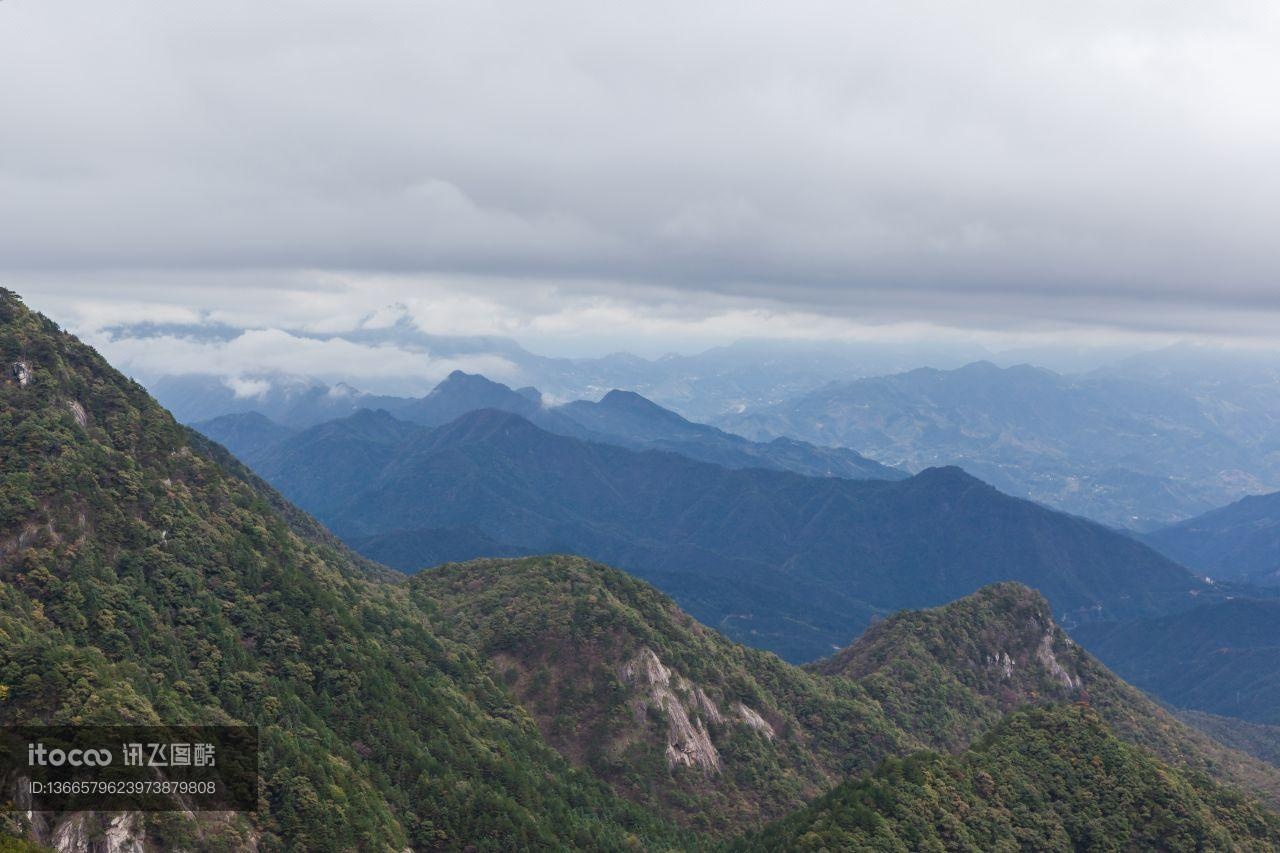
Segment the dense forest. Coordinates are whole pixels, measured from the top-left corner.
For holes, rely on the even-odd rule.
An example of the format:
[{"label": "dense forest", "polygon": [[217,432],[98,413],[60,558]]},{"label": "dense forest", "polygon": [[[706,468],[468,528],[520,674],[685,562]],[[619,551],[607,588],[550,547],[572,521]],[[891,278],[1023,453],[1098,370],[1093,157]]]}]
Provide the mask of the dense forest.
[{"label": "dense forest", "polygon": [[924,753],[886,761],[870,777],[844,783],[812,805],[736,845],[741,851],[1010,851],[1135,850],[1198,851],[1270,851],[1280,844],[1280,818],[1197,774],[1179,772],[1115,737],[1094,711],[1084,706],[1060,706],[1014,713],[972,748],[955,756]]}]

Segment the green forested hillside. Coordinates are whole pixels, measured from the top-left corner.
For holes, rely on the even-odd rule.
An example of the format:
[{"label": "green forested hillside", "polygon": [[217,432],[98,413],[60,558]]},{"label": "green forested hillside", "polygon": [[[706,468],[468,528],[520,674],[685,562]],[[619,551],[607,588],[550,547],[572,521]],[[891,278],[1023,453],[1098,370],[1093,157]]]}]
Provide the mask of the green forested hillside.
[{"label": "green forested hillside", "polygon": [[520,560],[484,560],[426,571],[412,578],[413,597],[441,628],[487,656],[497,678],[511,688],[555,747],[629,796],[687,824],[721,833],[786,813],[851,774],[869,771],[881,758],[921,746],[890,721],[864,690],[850,680],[825,678],[785,663],[772,654],[741,646],[700,625],[654,588],[621,572],[575,557],[539,557]]},{"label": "green forested hillside", "polygon": [[902,759],[889,759],[869,778],[847,782],[802,811],[740,842],[743,851],[1029,851],[1134,850],[1199,851],[1271,851],[1280,845],[1280,818],[1199,774],[1178,771],[1114,736],[1095,710],[1077,704],[1014,713],[970,749],[956,756],[921,753]]},{"label": "green forested hillside", "polygon": [[[556,748],[633,798],[690,825],[720,829],[775,816],[833,780],[867,770],[883,757],[920,749],[951,751],[964,748],[995,726],[1006,713],[1026,705],[1086,701],[1124,741],[1151,750],[1163,760],[1253,791],[1271,803],[1280,802],[1280,776],[1273,767],[1235,752],[1183,724],[1097,663],[1054,624],[1045,598],[1017,583],[996,584],[942,608],[898,614],[877,624],[848,649],[807,669],[795,668],[769,654],[745,648],[694,622],[663,594],[616,570],[575,557],[537,557],[517,560],[487,560],[432,569],[411,579],[414,598],[445,631],[487,656],[496,678],[509,685]],[[714,756],[714,763],[673,761],[668,747],[696,757]],[[766,723],[770,737],[748,724],[744,706]]]},{"label": "green forested hillside", "polygon": [[1280,803],[1280,778],[1274,769],[1223,747],[1212,738],[1179,722],[1175,717],[1108,670],[1054,624],[1043,596],[1019,584],[993,585],[950,604],[929,610],[901,612],[875,625],[848,649],[812,666],[816,671],[856,678],[895,720],[937,749],[954,749],[967,743],[1006,713],[1022,705],[1049,702],[1087,701],[1122,739],[1152,750],[1165,761],[1203,771],[1262,792],[1270,802]]},{"label": "green forested hillside", "polygon": [[659,847],[678,842],[678,835],[566,765],[466,648],[439,635],[399,586],[369,579],[369,565],[351,556],[297,511],[282,515],[283,502],[181,427],[137,386],[110,368],[98,355],[23,306],[12,293],[0,292],[0,646],[0,722],[245,722],[261,726],[263,807],[257,816],[216,824],[169,813],[140,816],[154,849],[172,849],[204,836],[203,844],[238,850],[254,839],[265,849],[332,850],[474,847],[501,850],[533,846],[622,846],[628,839]]}]

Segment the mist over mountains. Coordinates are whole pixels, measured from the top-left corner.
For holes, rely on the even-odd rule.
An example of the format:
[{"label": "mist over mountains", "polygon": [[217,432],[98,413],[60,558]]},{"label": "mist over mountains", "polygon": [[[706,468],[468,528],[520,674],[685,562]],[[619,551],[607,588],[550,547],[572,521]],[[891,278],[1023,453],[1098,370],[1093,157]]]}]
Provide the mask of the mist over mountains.
[{"label": "mist over mountains", "polygon": [[[227,375],[142,370],[141,379],[187,424],[231,413],[258,412],[287,427],[304,428],[367,408],[434,425],[446,419],[425,398],[447,375],[429,379],[429,371],[452,363],[530,398],[524,409],[498,398],[487,403],[538,421],[537,397],[547,409],[568,403],[578,409],[576,434],[568,421],[541,424],[557,432],[588,437],[589,405],[615,390],[634,393],[690,420],[760,441],[801,440],[818,447],[839,447],[909,473],[933,466],[958,465],[1004,491],[1113,526],[1147,532],[1214,509],[1246,495],[1280,491],[1280,366],[1265,357],[1183,346],[1143,353],[1033,348],[994,354],[975,346],[941,345],[744,342],[691,356],[673,355],[652,359],[620,353],[598,358],[552,358],[536,355],[509,340],[425,335],[403,319],[389,327],[316,336],[313,342],[370,348],[342,375],[325,380],[278,370]],[[385,376],[360,375],[361,365],[384,350],[423,359],[422,373],[387,383]],[[200,327],[118,326],[102,334],[117,341],[157,342],[196,336]],[[453,395],[455,416],[486,401]],[[1018,361],[1027,357],[1043,359],[1063,373]],[[367,393],[368,383],[391,392]]]},{"label": "mist over mountains", "polygon": [[[252,412],[229,413],[201,425],[241,458],[180,423],[90,349],[0,291],[0,677],[3,722],[226,720],[258,725],[263,742],[262,808],[255,814],[13,813],[0,820],[0,836],[80,851],[74,839],[126,832],[148,851],[185,847],[292,849],[770,849],[851,843],[906,844],[960,834],[972,843],[1125,837],[1149,844],[1267,850],[1280,836],[1277,742],[1268,726],[1188,713],[1179,720],[1106,669],[1056,624],[1055,616],[1160,695],[1210,705],[1242,677],[1211,654],[1220,609],[1253,608],[1259,619],[1226,616],[1231,642],[1261,649],[1273,633],[1266,600],[1243,601],[1249,587],[1210,583],[1124,534],[1002,493],[957,468],[930,468],[911,477],[853,454],[793,441],[758,443],[689,421],[630,392],[563,407],[474,375],[456,374],[423,398],[395,398],[403,416],[366,409],[300,429]],[[409,578],[354,554],[288,498],[312,510],[351,544],[428,570]],[[1166,661],[1141,659],[1153,647],[1194,662],[1206,689],[1179,694]],[[609,556],[629,574],[574,555],[450,562],[502,549]],[[1248,695],[1255,707],[1212,706],[1269,721],[1270,683]],[[857,464],[878,477],[790,469]],[[825,658],[803,669],[751,645],[798,659]],[[922,782],[932,774],[945,781],[941,798]],[[1182,646],[1159,637],[1161,630],[1189,637]]]},{"label": "mist over mountains", "polygon": [[1149,530],[1222,505],[1243,494],[1280,489],[1280,404],[1280,399],[1250,400],[1245,390],[1210,394],[1165,378],[1138,378],[1139,372],[1101,370],[1081,376],[1066,376],[1028,365],[1001,368],[985,361],[954,370],[920,369],[892,376],[835,383],[787,402],[719,420],[724,427],[758,439],[785,434],[817,443],[853,446],[877,459],[912,470],[928,465],[957,464],[1006,491],[1119,527]]}]

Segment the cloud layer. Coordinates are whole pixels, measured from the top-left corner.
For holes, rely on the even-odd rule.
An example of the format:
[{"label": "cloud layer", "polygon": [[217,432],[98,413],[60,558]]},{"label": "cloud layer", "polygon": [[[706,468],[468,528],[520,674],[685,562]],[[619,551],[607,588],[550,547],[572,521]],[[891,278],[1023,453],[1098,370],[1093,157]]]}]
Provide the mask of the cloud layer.
[{"label": "cloud layer", "polygon": [[437,307],[418,322],[458,330],[557,335],[556,323],[580,323],[603,334],[673,317],[669,333],[715,335],[795,318],[826,318],[841,330],[852,324],[919,324],[1016,332],[1077,327],[1177,334],[1265,335],[1280,314],[1280,171],[1274,168],[1280,125],[1274,90],[1280,75],[1280,9],[1268,2],[1189,3],[949,4],[912,0],[890,3],[441,3],[416,0],[169,3],[10,0],[0,6],[0,110],[6,130],[0,168],[0,273],[9,287],[120,312],[120,281],[163,282],[177,291],[145,302],[175,312],[273,311],[319,324],[369,282],[394,282],[401,297]]}]

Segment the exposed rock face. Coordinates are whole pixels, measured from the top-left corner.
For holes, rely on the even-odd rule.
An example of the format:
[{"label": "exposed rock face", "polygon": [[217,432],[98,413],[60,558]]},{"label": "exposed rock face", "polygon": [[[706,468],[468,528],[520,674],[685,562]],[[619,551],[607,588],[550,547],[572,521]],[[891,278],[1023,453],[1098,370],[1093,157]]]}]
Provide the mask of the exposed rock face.
[{"label": "exposed rock face", "polygon": [[[632,661],[624,665],[621,675],[624,681],[640,687],[643,691],[635,700],[636,716],[642,716],[648,708],[660,708],[668,721],[666,753],[668,767],[673,768],[680,765],[699,768],[708,774],[718,774],[721,769],[720,757],[701,716],[696,712],[709,706],[714,710],[716,723],[723,717],[702,690],[668,669],[651,649],[644,648]],[[677,691],[688,696],[692,709],[686,708]],[[691,709],[696,716],[690,717]]]},{"label": "exposed rock face", "polygon": [[1069,690],[1078,690],[1082,683],[1079,676],[1073,675],[1065,669],[1057,659],[1053,649],[1054,643],[1054,632],[1051,628],[1044,634],[1036,651],[1036,658],[1048,671],[1051,676]]},{"label": "exposed rock face", "polygon": [[87,427],[87,415],[83,405],[79,402],[71,399],[67,404],[80,427]]},{"label": "exposed rock face", "polygon": [[126,812],[109,815],[92,812],[71,813],[53,827],[36,825],[36,833],[40,842],[49,846],[60,853],[146,853],[147,848],[138,824],[136,813]]},{"label": "exposed rock face", "polygon": [[998,651],[996,654],[988,657],[988,663],[994,668],[1000,671],[1005,680],[1011,678],[1014,670],[1014,660],[1004,651]]},{"label": "exposed rock face", "polygon": [[639,692],[632,704],[638,721],[642,720],[649,708],[660,709],[667,721],[666,755],[669,769],[678,766],[696,767],[711,775],[721,772],[720,755],[712,739],[709,726],[720,726],[732,722],[747,726],[771,741],[777,736],[773,726],[757,712],[740,702],[734,702],[728,714],[699,686],[667,667],[651,649],[645,647],[629,662],[623,666],[620,674],[623,681],[636,687]]},{"label": "exposed rock face", "polygon": [[13,364],[11,368],[11,374],[21,387],[29,384],[32,378],[32,371],[29,363],[22,361],[18,361]]},{"label": "exposed rock face", "polygon": [[750,727],[760,732],[769,740],[773,740],[776,734],[772,726],[758,713],[740,702],[735,704],[735,710],[743,722]]}]

